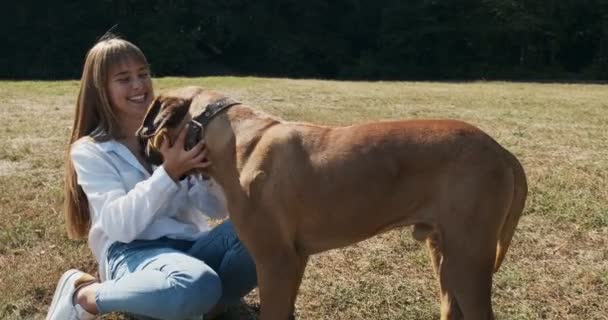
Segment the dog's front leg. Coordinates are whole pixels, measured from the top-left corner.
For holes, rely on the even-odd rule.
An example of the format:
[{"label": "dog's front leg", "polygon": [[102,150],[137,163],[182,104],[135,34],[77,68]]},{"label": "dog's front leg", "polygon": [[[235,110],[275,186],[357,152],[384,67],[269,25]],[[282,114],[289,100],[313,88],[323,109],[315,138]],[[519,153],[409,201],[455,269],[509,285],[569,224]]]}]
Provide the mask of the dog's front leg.
[{"label": "dog's front leg", "polygon": [[261,305],[261,320],[285,320],[290,319],[295,309],[295,302],[297,294],[304,272],[308,258],[300,256],[294,251],[284,249],[272,256],[257,262],[258,281]]}]

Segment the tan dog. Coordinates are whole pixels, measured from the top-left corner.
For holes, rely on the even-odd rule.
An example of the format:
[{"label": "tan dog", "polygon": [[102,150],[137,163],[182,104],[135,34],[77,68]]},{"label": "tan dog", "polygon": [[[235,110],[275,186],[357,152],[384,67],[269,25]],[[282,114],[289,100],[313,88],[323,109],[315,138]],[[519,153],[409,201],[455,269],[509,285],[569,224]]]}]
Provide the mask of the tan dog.
[{"label": "tan dog", "polygon": [[518,160],[485,133],[467,123],[445,120],[425,120],[380,122],[342,127],[331,127],[284,121],[223,98],[218,94],[193,86],[160,95],[151,105],[139,134],[152,157],[159,136],[175,139],[177,132],[188,123],[189,146],[204,138],[213,166],[206,172],[222,186],[227,198],[231,219],[238,234],[256,262],[261,303],[261,319],[287,320],[293,310],[299,286],[309,255],[346,246],[394,228],[412,225],[414,238],[427,242],[433,266],[440,284],[441,319],[493,319],[491,299],[492,277],[502,262],[523,209],[527,193],[526,177]]}]

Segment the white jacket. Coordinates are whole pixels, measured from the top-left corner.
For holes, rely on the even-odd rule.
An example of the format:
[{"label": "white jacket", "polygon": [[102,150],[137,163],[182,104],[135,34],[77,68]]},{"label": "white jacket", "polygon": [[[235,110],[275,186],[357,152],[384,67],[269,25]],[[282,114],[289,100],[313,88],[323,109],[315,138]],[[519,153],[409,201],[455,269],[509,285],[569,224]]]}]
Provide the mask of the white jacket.
[{"label": "white jacket", "polygon": [[118,241],[127,243],[137,239],[150,240],[165,236],[170,238],[193,240],[210,230],[206,218],[202,213],[209,217],[222,218],[227,216],[227,208],[221,187],[211,179],[205,180],[191,176],[176,184],[168,175],[162,166],[156,167],[153,173],[149,174],[127,147],[115,140],[97,142],[88,136],[75,141],[71,148],[71,157],[77,176],[77,182],[82,188],[88,199],[91,218],[91,225],[88,237],[88,244],[98,262],[101,280],[107,279],[107,250],[112,243]]}]

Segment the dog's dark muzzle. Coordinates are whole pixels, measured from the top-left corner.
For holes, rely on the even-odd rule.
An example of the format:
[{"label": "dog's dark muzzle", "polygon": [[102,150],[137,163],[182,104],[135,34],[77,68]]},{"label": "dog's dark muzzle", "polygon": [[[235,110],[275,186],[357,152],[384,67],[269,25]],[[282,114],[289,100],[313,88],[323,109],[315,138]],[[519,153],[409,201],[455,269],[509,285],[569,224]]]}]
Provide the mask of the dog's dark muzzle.
[{"label": "dog's dark muzzle", "polygon": [[186,130],[187,130],[185,140],[185,149],[188,150],[192,149],[195,145],[199,143],[202,139],[204,128],[202,124],[195,120],[191,120],[187,125]]},{"label": "dog's dark muzzle", "polygon": [[153,165],[159,166],[163,163],[163,159],[162,155],[158,149],[154,145],[151,138],[140,138],[140,142],[142,147],[142,151],[144,158],[149,163]]}]

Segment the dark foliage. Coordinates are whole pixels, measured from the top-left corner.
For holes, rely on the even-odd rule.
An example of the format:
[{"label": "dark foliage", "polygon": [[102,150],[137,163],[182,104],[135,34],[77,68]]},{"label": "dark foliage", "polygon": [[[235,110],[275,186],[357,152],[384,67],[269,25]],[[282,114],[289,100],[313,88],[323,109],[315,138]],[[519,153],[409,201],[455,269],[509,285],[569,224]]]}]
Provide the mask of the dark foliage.
[{"label": "dark foliage", "polygon": [[608,0],[331,0],[208,0],[204,1],[184,0],[115,0],[93,1],[59,0],[49,2],[22,0],[3,4],[3,26],[0,30],[3,47],[0,56],[0,77],[16,79],[29,78],[47,79],[78,78],[87,49],[109,28],[118,23],[117,33],[138,45],[146,53],[156,75],[199,76],[213,74],[249,74],[279,76],[357,79],[519,79],[605,80],[608,75]]}]

